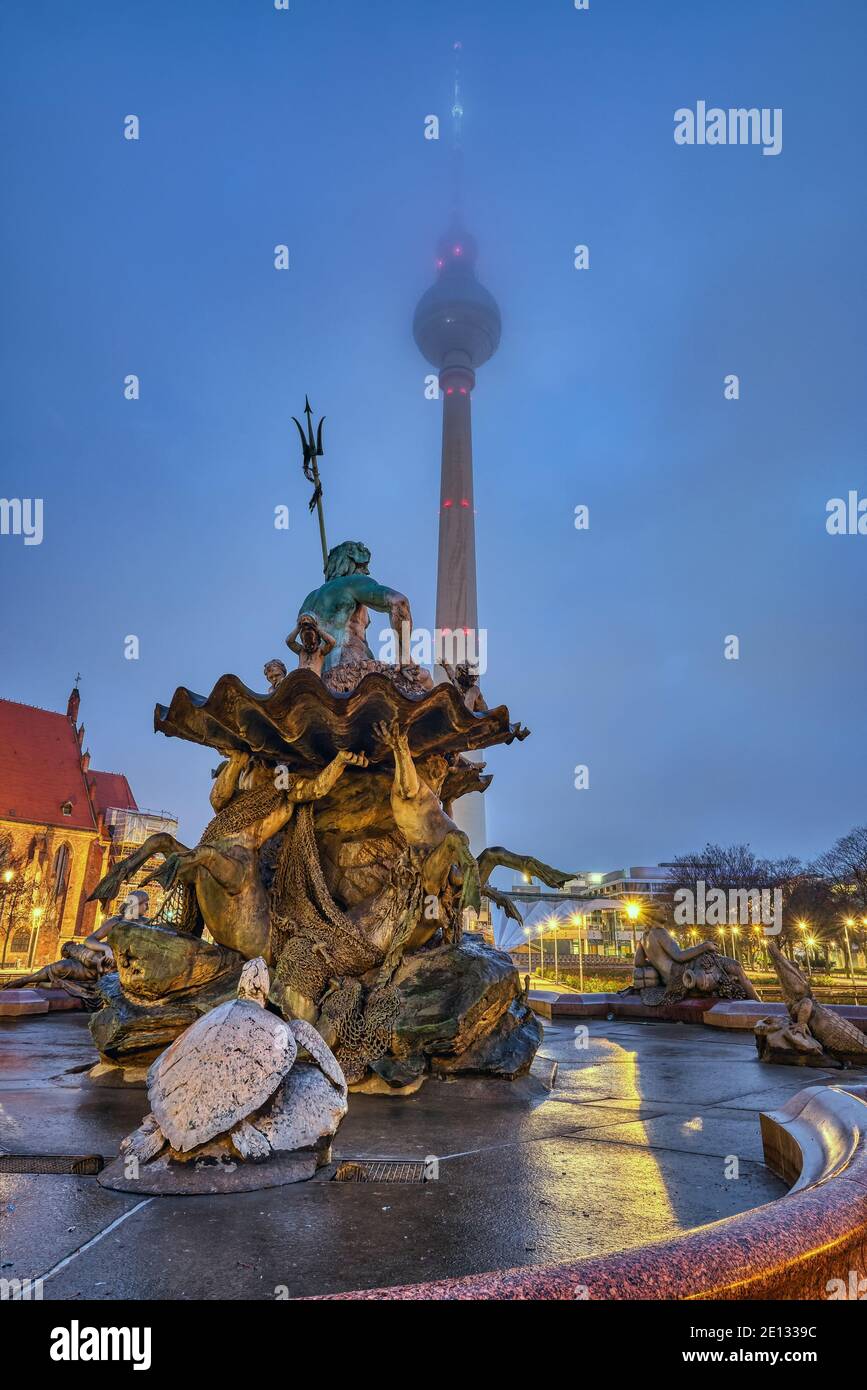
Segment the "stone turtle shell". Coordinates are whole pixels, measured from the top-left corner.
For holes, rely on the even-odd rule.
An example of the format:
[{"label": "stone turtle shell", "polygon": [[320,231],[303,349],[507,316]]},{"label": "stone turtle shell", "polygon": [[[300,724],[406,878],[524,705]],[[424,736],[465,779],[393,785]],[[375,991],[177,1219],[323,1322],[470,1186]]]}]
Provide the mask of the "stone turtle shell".
[{"label": "stone turtle shell", "polygon": [[290,1069],[297,1054],[297,1043],[287,1024],[252,1000],[235,999],[218,1006],[194,1022],[153,1064],[148,1075],[148,1095],[153,1114],[170,1145],[179,1152],[188,1151],[225,1132],[265,1104]]}]

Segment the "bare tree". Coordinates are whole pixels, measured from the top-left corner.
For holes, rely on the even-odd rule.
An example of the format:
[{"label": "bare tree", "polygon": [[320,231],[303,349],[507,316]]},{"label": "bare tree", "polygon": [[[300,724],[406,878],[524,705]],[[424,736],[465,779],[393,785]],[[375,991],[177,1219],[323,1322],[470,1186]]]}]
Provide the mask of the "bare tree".
[{"label": "bare tree", "polygon": [[857,826],[846,835],[838,839],[830,850],[818,857],[813,866],[814,871],[846,895],[846,903],[851,911],[851,915],[857,917],[867,915],[867,826]]},{"label": "bare tree", "polygon": [[811,867],[813,872],[824,880],[831,892],[836,918],[835,936],[838,941],[844,934],[844,923],[847,927],[850,945],[864,950],[867,945],[867,826],[856,826],[847,834],[839,838],[830,850],[819,856]]},{"label": "bare tree", "polygon": [[782,883],[783,899],[783,930],[781,940],[783,946],[796,943],[802,943],[805,933],[800,930],[800,924],[806,924],[809,934],[824,948],[832,941],[837,942],[842,936],[842,925],[838,902],[832,885],[824,878],[809,870],[791,876]]},{"label": "bare tree", "polygon": [[774,860],[757,858],[748,844],[740,843],[729,846],[707,843],[702,850],[677,856],[667,865],[672,894],[679,889],[687,888],[695,895],[701,882],[708,888],[718,888],[724,890],[772,889],[780,886],[801,872],[800,862],[795,856]]}]

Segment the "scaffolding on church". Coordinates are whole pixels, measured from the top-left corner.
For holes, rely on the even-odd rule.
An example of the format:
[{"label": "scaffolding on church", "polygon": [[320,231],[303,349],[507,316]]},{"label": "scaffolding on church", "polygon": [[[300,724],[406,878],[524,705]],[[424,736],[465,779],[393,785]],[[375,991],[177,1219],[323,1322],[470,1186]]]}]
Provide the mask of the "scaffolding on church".
[{"label": "scaffolding on church", "polygon": [[[176,835],[178,824],[177,818],[166,812],[155,812],[129,808],[111,807],[104,812],[104,823],[111,842],[108,868],[112,866],[132,853],[144,843],[152,834],[165,833]],[[141,887],[144,880],[162,860],[163,856],[156,856],[132,874],[123,884],[121,897],[133,889]],[[151,881],[145,889],[149,896],[149,917],[153,917],[158,911],[165,895],[163,888]]]}]

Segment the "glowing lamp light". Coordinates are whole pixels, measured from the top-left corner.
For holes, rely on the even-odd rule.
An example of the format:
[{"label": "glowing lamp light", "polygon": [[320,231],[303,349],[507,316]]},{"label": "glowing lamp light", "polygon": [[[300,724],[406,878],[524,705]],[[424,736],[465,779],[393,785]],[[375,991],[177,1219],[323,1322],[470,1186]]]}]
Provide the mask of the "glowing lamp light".
[{"label": "glowing lamp light", "polygon": [[38,906],[33,908],[32,915],[34,919],[38,920],[43,914],[44,909]]},{"label": "glowing lamp light", "polygon": [[470,504],[469,500],[463,497],[460,502],[461,507],[465,508],[469,508]]},{"label": "glowing lamp light", "polygon": [[631,902],[626,905],[626,914],[630,921],[635,921],[639,918],[641,910],[640,905]]},{"label": "glowing lamp light", "polygon": [[454,251],[453,252],[456,257],[462,255],[462,247],[459,245],[454,247]]},{"label": "glowing lamp light", "polygon": [[4,872],[2,877],[4,882],[9,883],[14,878],[14,874],[13,870],[7,868]]},{"label": "glowing lamp light", "polygon": [[449,386],[446,390],[446,394],[450,396],[454,393],[454,388]]},{"label": "glowing lamp light", "polygon": [[449,498],[444,500],[443,505],[444,508],[451,508],[453,505],[453,500]]}]

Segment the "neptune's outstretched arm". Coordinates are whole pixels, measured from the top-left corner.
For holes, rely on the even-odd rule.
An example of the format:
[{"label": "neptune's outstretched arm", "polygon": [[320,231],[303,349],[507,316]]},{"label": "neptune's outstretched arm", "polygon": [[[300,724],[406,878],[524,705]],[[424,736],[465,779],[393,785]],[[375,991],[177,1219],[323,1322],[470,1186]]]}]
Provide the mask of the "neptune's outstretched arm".
[{"label": "neptune's outstretched arm", "polygon": [[330,580],[306,598],[299,613],[314,612],[324,630],[336,639],[337,645],[330,661],[326,659],[326,668],[339,658],[339,652],[346,638],[346,629],[354,611],[360,605],[388,614],[390,625],[397,635],[401,665],[409,662],[409,635],[412,629],[412,618],[409,602],[405,595],[379,583],[370,576],[359,572]]},{"label": "neptune's outstretched arm", "polygon": [[356,574],[346,577],[346,582],[357,602],[362,603],[375,610],[389,613],[392,627],[399,632],[400,622],[407,621],[412,626],[411,612],[409,602],[405,595],[380,584],[369,575]]}]

